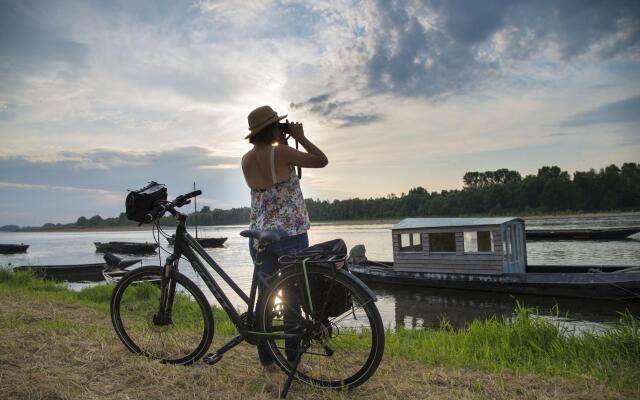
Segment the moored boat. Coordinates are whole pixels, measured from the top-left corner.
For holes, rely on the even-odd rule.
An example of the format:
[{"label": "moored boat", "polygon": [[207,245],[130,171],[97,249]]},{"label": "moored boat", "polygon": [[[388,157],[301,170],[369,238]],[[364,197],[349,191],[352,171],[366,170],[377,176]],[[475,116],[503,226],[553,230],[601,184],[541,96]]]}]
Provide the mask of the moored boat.
[{"label": "moored boat", "polygon": [[128,242],[113,241],[109,242],[94,242],[97,252],[110,252],[122,254],[148,254],[155,253],[158,247],[158,243],[150,243],[146,242],[142,243],[132,242]]},{"label": "moored boat", "polygon": [[[106,262],[104,263],[98,263],[67,265],[46,265],[22,266],[14,268],[14,271],[19,271],[30,270],[39,276],[50,279],[73,282],[84,282],[82,281],[98,282],[104,280],[103,271],[110,268]],[[120,268],[125,268],[140,262],[140,258],[133,260],[122,260],[118,266]]]},{"label": "moored boat", "polygon": [[602,228],[580,229],[542,229],[526,230],[526,239],[529,240],[621,240],[640,232],[640,227],[618,227],[614,228]]},{"label": "moored boat", "polygon": [[[198,238],[196,239],[199,244],[203,247],[208,248],[218,247],[222,247],[225,242],[228,239],[225,237],[221,237],[219,238]],[[173,245],[175,241],[175,238],[173,234],[172,236],[167,238],[167,242],[168,241],[170,245]]]},{"label": "moored boat", "polygon": [[105,281],[109,284],[113,285],[117,283],[123,276],[127,274],[131,270],[125,269],[131,265],[127,261],[120,258],[109,252],[107,252],[103,257],[105,261],[107,266],[103,269],[102,274]]},{"label": "moored boat", "polygon": [[388,263],[367,260],[362,251],[358,254],[353,248],[349,264],[350,271],[365,282],[470,290],[475,290],[523,294],[623,300],[640,299],[640,266],[608,266],[594,265],[572,266],[551,266],[527,265],[524,221],[516,218],[408,218],[393,226],[392,230],[394,262]]},{"label": "moored boat", "polygon": [[29,245],[23,244],[0,244],[0,254],[9,254],[24,253],[26,252]]},{"label": "moored boat", "polygon": [[349,264],[349,270],[360,279],[367,283],[374,283],[468,290],[472,290],[563,297],[575,297],[618,300],[636,300],[640,298],[640,267],[614,267],[610,269],[631,270],[627,273],[606,272],[606,266],[592,266],[594,270],[602,268],[603,272],[571,272],[571,268],[582,268],[582,266],[567,266],[568,272],[562,272],[563,266],[545,266],[550,268],[548,272],[508,273],[500,275],[487,275],[452,273],[440,273],[393,271],[393,263],[384,263],[371,261],[363,264]]}]

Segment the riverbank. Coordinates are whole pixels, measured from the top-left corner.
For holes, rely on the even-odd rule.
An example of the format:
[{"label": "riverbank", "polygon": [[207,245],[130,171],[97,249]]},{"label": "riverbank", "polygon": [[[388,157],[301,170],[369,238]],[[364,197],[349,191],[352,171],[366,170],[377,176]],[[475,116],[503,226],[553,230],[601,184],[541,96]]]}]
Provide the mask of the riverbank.
[{"label": "riverbank", "polygon": [[[465,218],[492,217],[511,216],[523,218],[534,218],[543,220],[568,217],[595,217],[618,216],[633,216],[639,214],[640,210],[608,210],[610,211],[588,212],[564,211],[547,212],[537,211],[529,211],[506,213],[493,213],[463,214],[455,215],[455,217]],[[9,233],[22,232],[90,232],[131,231],[140,231],[151,230],[152,226],[148,224],[141,225],[129,224],[123,225],[97,226],[90,226],[32,227],[21,227],[16,230],[10,230],[0,231]],[[314,226],[318,226],[336,224],[363,225],[384,223],[392,225],[403,219],[402,217],[378,219],[372,218],[358,219],[336,220],[318,220],[312,218]],[[214,227],[245,226],[249,224],[249,220],[245,223],[241,224],[207,225],[200,225],[203,227]],[[434,215],[429,217],[440,218],[453,217],[450,215],[446,216]],[[174,225],[162,225],[168,227]]]},{"label": "riverbank", "polygon": [[[370,381],[350,394],[329,393],[295,384],[290,398],[350,398],[354,395],[370,398],[444,398],[603,399],[636,398],[640,395],[640,327],[637,319],[629,316],[624,324],[603,335],[569,335],[545,320],[535,319],[523,311],[512,325],[500,320],[474,322],[466,329],[453,329],[444,322],[439,330],[388,332],[385,357],[379,370]],[[254,348],[242,344],[213,368],[199,363],[189,367],[169,366],[129,354],[114,334],[109,317],[110,287],[100,286],[73,292],[55,283],[43,281],[26,274],[16,274],[2,269],[0,276],[0,351],[0,398],[206,398],[213,393],[219,398],[275,398],[285,377],[281,373],[265,376],[257,365]],[[219,346],[234,333],[233,327],[216,311],[216,335],[212,347]]]}]

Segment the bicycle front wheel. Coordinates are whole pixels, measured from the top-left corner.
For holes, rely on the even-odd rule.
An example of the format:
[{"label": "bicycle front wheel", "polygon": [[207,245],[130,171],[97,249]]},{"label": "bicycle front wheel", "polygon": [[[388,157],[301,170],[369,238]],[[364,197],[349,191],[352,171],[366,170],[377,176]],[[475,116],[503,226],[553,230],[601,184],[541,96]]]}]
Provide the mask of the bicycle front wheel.
[{"label": "bicycle front wheel", "polygon": [[165,294],[169,299],[171,312],[161,322],[158,317],[162,291],[161,282],[163,267],[143,267],[131,271],[120,280],[114,289],[111,301],[111,316],[113,325],[118,336],[123,343],[131,352],[174,364],[191,364],[205,354],[213,338],[213,318],[211,307],[201,290],[191,281],[180,273],[173,272],[166,282]]},{"label": "bicycle front wheel", "polygon": [[[347,274],[341,274],[321,266],[308,266],[306,276],[301,268],[293,268],[284,271],[271,283],[259,302],[259,326],[264,332],[277,333],[296,333],[300,335],[299,339],[271,339],[266,342],[278,365],[287,373],[294,367],[296,355],[300,353],[300,363],[294,375],[298,380],[313,385],[333,389],[350,389],[364,383],[376,370],[382,358],[384,350],[384,330],[381,318],[374,301],[358,283]],[[341,311],[328,311],[337,308],[331,302],[339,296],[347,296],[350,304]],[[308,293],[306,282],[313,282],[314,288],[323,287],[323,293]],[[316,307],[309,307],[314,302]]]}]

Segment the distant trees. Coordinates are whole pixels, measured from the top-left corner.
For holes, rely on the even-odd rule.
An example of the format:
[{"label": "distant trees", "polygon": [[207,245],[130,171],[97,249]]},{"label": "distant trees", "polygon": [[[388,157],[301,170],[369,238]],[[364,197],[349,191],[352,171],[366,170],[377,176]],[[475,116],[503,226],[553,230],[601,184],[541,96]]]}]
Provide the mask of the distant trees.
[{"label": "distant trees", "polygon": [[[572,175],[556,166],[544,166],[538,169],[537,174],[523,177],[519,172],[506,169],[481,172],[475,171],[464,173],[462,190],[443,190],[439,192],[430,192],[422,186],[415,187],[399,196],[393,193],[381,198],[335,200],[331,201],[309,199],[305,200],[311,219],[317,221],[463,215],[474,214],[498,214],[524,212],[593,211],[640,209],[640,165],[636,163],[625,163],[620,167],[611,165],[599,170],[577,171]],[[227,225],[248,223],[250,210],[246,207],[227,210],[215,209],[205,206],[198,212],[191,214],[189,223],[201,225]],[[84,215],[71,224],[56,224],[55,228],[75,227],[97,227],[132,225],[136,223],[128,220],[125,213],[121,213],[117,218],[106,218],[96,215],[88,219]],[[167,217],[162,220],[162,225],[175,225],[174,221]],[[50,222],[42,228],[54,228]],[[10,230],[15,226],[5,226],[2,230]]]},{"label": "distant trees", "polygon": [[640,166],[635,163],[626,163],[619,167],[611,165],[598,171],[575,172],[572,179],[571,175],[557,166],[542,166],[535,175],[528,175],[523,178],[519,172],[506,169],[481,172],[476,171],[468,172],[463,176],[464,189],[460,190],[446,190],[430,193],[422,187],[413,188],[399,197],[394,195],[373,199],[359,199],[337,200],[331,202],[309,199],[305,200],[312,220],[345,220],[357,218],[394,218],[425,216],[445,216],[475,214],[498,214],[524,212],[595,211],[640,208]]},{"label": "distant trees", "polygon": [[480,189],[501,184],[512,184],[521,182],[522,178],[519,172],[506,169],[500,169],[495,171],[477,172],[467,172],[463,177],[465,188],[472,189]]},{"label": "distant trees", "polygon": [[[234,208],[229,210],[215,209],[211,210],[209,206],[205,206],[198,212],[190,214],[189,221],[190,224],[207,225],[229,225],[245,223],[249,222],[249,208],[245,207],[241,208]],[[165,218],[162,222],[163,225],[175,225],[175,222],[170,218]]]}]

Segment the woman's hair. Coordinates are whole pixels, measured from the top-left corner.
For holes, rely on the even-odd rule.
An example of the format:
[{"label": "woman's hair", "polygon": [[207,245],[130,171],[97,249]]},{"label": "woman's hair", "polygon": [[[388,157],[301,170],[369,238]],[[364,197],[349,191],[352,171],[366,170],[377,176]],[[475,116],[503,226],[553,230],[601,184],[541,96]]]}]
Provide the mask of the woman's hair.
[{"label": "woman's hair", "polygon": [[276,123],[269,125],[256,134],[249,138],[249,142],[252,144],[262,143],[269,144],[273,143],[274,139],[274,128]]}]

